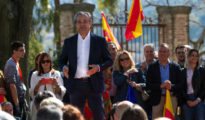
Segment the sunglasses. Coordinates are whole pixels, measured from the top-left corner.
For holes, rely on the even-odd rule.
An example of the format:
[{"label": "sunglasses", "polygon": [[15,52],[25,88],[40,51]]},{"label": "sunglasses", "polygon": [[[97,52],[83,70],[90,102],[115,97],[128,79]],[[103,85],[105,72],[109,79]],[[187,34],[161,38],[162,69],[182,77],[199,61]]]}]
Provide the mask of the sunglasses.
[{"label": "sunglasses", "polygon": [[49,63],[50,63],[50,60],[42,60],[41,62],[42,64]]},{"label": "sunglasses", "polygon": [[123,61],[131,59],[128,57],[126,58],[120,58],[120,61]]}]

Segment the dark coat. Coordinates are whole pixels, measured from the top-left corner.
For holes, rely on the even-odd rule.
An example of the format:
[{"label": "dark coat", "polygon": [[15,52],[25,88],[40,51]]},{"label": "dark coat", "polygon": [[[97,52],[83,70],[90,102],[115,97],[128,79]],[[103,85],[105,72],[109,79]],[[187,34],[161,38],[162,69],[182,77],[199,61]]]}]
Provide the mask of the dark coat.
[{"label": "dark coat", "polygon": [[[100,66],[100,71],[91,76],[91,86],[93,90],[97,93],[102,92],[105,90],[104,81],[104,79],[102,71],[106,69],[110,66],[112,65],[112,61],[111,56],[109,52],[108,46],[106,41],[105,38],[95,35],[91,33],[90,36],[91,37],[90,42],[90,46],[89,63],[88,63],[89,65],[96,64]],[[59,61],[59,65],[62,70],[63,66],[68,65],[69,69],[69,80],[70,88],[67,90],[71,92],[77,87],[76,82],[74,79],[75,74],[77,69],[77,44],[78,34],[75,35],[69,38],[65,39],[63,47],[61,56]]]},{"label": "dark coat", "polygon": [[[205,69],[201,67],[197,68],[195,68],[193,73],[192,80],[192,85],[194,92],[194,94],[195,98],[199,98],[198,97],[202,100],[204,100],[205,94]],[[186,81],[183,87],[183,103],[184,103],[188,102],[186,101],[189,100],[187,96],[187,69],[185,68],[182,70],[183,74],[183,79]]]},{"label": "dark coat", "polygon": [[[124,75],[124,70],[120,71],[113,71],[113,78],[115,85],[116,83],[117,88],[116,95],[114,99],[114,102],[119,102],[125,100],[126,100],[127,95],[128,91],[129,85],[127,81],[128,78],[129,80],[128,76]],[[135,83],[140,83],[143,88],[145,88],[146,87],[145,80],[143,77],[142,73],[140,72],[132,74],[132,79],[130,80],[137,82]],[[133,91],[135,92],[135,96],[139,96],[139,92],[137,90]],[[141,95],[140,96],[141,98]]]},{"label": "dark coat", "polygon": [[[161,92],[162,92],[160,87],[161,83],[160,66],[159,61],[156,61],[150,64],[147,72],[146,81],[147,85],[147,89],[151,91],[150,96],[150,101],[152,101],[152,105],[156,105],[159,104],[161,97]],[[178,97],[179,97],[180,93],[181,90],[182,92],[182,89],[184,82],[182,79],[182,73],[179,65],[173,62],[169,62],[169,77],[172,84],[171,87],[171,92]]]}]

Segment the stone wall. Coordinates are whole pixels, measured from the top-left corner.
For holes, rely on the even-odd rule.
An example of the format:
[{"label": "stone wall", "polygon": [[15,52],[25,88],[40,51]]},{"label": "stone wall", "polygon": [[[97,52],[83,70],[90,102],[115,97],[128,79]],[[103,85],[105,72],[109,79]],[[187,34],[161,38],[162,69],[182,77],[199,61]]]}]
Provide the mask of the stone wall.
[{"label": "stone wall", "polygon": [[161,7],[157,7],[158,16],[158,20],[159,24],[164,24],[166,25],[164,29],[164,40],[163,37],[162,30],[160,30],[159,37],[159,44],[164,43],[164,42],[169,44],[171,52],[170,59],[175,60],[176,60],[175,53],[175,48],[179,45],[181,45],[188,44],[189,38],[189,15],[191,11],[191,7],[183,6],[173,6],[175,7],[159,6]]}]

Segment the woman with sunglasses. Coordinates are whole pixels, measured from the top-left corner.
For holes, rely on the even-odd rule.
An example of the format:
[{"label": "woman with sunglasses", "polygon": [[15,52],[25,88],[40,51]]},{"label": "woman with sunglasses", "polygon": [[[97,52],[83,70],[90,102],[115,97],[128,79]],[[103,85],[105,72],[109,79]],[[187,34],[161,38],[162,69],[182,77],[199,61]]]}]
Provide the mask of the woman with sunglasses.
[{"label": "woman with sunglasses", "polygon": [[125,50],[121,51],[119,51],[114,62],[113,71],[113,76],[114,82],[117,86],[117,91],[116,95],[114,99],[114,103],[117,102],[122,101],[127,99],[128,92],[129,86],[130,85],[137,89],[132,89],[134,90],[134,94],[135,102],[140,105],[143,106],[142,95],[141,97],[142,88],[146,87],[145,86],[145,80],[140,72],[135,68],[135,65],[133,60],[129,52]]},{"label": "woman with sunglasses", "polygon": [[31,81],[31,85],[30,92],[33,98],[37,93],[45,91],[50,91],[54,93],[58,99],[62,99],[66,91],[66,90],[63,84],[63,80],[61,76],[59,71],[53,69],[53,64],[51,58],[48,53],[45,53],[45,52],[40,55],[39,65],[37,71],[36,71],[32,74]]},{"label": "woman with sunglasses", "polygon": [[204,105],[203,101],[205,96],[205,69],[201,67],[199,67],[199,54],[198,50],[194,49],[191,49],[188,53],[186,61],[186,67],[183,71],[184,80],[186,81],[184,85],[183,94],[183,102],[184,100],[182,107],[182,115],[184,118],[184,120],[205,120],[205,118],[204,113],[205,113],[204,109]]}]

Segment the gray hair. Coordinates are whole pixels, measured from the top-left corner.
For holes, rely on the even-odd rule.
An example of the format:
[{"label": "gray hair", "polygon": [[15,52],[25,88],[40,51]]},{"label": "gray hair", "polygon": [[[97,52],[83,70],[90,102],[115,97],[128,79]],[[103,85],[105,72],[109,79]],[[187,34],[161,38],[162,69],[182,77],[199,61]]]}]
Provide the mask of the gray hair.
[{"label": "gray hair", "polygon": [[51,97],[55,97],[54,93],[53,93],[50,91],[42,91],[44,92],[40,92],[35,96],[34,100],[34,104],[37,110],[38,108],[39,110],[40,104],[44,99]]},{"label": "gray hair", "polygon": [[89,17],[89,21],[92,21],[92,17],[90,13],[88,12],[82,11],[80,11],[76,13],[74,17],[74,22],[76,25],[77,19],[77,17],[81,15],[83,15]]},{"label": "gray hair", "polygon": [[117,50],[117,45],[113,42],[111,41],[106,44],[111,45],[113,45]]},{"label": "gray hair", "polygon": [[12,107],[13,110],[13,106],[12,103],[7,101],[8,102],[5,102],[1,103],[2,108],[6,105],[8,105]]},{"label": "gray hair", "polygon": [[167,43],[163,43],[159,45],[159,49],[160,47],[164,47],[168,49],[169,52],[170,50],[169,49],[169,45]]},{"label": "gray hair", "polygon": [[39,112],[38,110],[36,120],[62,120],[63,118],[63,114],[62,110],[54,105],[47,105],[49,106],[45,106],[39,109]]},{"label": "gray hair", "polygon": [[153,44],[149,43],[151,44],[145,44],[144,47],[144,52],[146,47],[150,47],[153,48],[153,52],[154,50],[155,49]]},{"label": "gray hair", "polygon": [[45,99],[40,103],[40,108],[45,107],[43,106],[54,105],[57,107],[62,108],[64,105],[62,101],[54,97],[50,97]]}]

